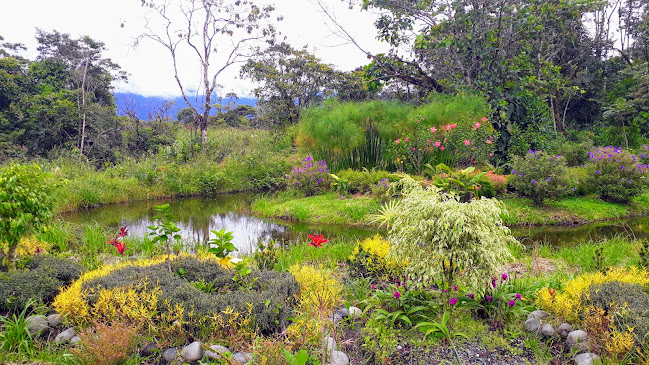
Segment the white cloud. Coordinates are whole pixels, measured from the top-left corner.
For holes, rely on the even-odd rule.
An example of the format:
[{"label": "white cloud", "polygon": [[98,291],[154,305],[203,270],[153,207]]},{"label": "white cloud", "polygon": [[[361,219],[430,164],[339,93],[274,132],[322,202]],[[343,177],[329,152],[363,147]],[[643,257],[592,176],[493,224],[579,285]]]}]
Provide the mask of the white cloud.
[{"label": "white cloud", "polygon": [[[115,84],[116,91],[131,92],[147,96],[173,97],[181,94],[173,77],[173,70],[168,51],[161,46],[152,42],[144,42],[136,48],[131,47],[135,37],[142,33],[147,9],[141,6],[140,0],[118,0],[108,1],[86,0],[24,0],[26,1],[6,1],[0,14],[0,34],[9,42],[21,42],[28,46],[25,57],[34,58],[37,54],[35,36],[37,27],[46,31],[56,30],[76,37],[86,35],[105,43],[108,50],[106,56],[111,58],[130,74],[128,83]],[[283,21],[278,23],[278,29],[296,49],[308,44],[308,49],[325,62],[332,64],[343,70],[351,70],[368,62],[365,55],[351,44],[339,46],[344,41],[333,35],[324,15],[312,0],[275,0],[276,13],[283,16]],[[376,34],[373,24],[375,16],[371,13],[347,9],[347,3],[339,0],[326,0],[328,6],[335,11],[338,18],[361,43],[374,52],[386,48],[374,39]],[[250,81],[238,79],[238,66],[227,71],[219,81],[224,87],[223,92],[235,91],[240,96],[247,96],[255,86]],[[191,89],[196,89],[199,80],[195,75],[196,63],[190,55],[184,55],[180,64],[183,78],[197,81],[185,85]]]}]

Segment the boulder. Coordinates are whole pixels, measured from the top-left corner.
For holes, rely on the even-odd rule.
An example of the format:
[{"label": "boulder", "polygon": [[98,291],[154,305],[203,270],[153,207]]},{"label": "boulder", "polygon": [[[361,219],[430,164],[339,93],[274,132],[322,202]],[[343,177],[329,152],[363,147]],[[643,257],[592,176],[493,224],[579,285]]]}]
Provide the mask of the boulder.
[{"label": "boulder", "polygon": [[554,336],[555,332],[555,331],[552,325],[548,323],[548,324],[543,325],[543,326],[541,329],[541,333],[543,336],[550,337]]},{"label": "boulder", "polygon": [[569,346],[573,346],[584,342],[587,338],[587,334],[585,331],[581,330],[576,330],[570,332],[567,337],[566,342]]},{"label": "boulder", "polygon": [[550,315],[546,312],[542,310],[536,310],[528,314],[527,319],[535,318],[540,320],[545,318],[549,316]]},{"label": "boulder", "polygon": [[153,355],[156,351],[157,350],[159,350],[157,344],[154,342],[149,342],[142,348],[140,352],[141,356],[146,357]]},{"label": "boulder", "polygon": [[54,313],[56,314],[51,314],[47,316],[47,321],[48,319],[49,326],[55,328],[61,325],[62,325],[62,317],[58,314]]},{"label": "boulder", "polygon": [[327,320],[332,323],[335,324],[336,324],[344,319],[343,318],[340,314],[339,315],[336,311],[333,315],[328,317]]},{"label": "boulder", "polygon": [[65,343],[70,342],[73,337],[75,337],[76,333],[73,327],[71,327],[63,331],[56,336],[55,341],[57,343]]},{"label": "boulder", "polygon": [[211,345],[209,350],[205,350],[204,354],[209,360],[213,360],[220,359],[224,353],[229,353],[230,351],[227,347],[219,345]]},{"label": "boulder", "polygon": [[349,312],[347,308],[346,307],[342,307],[335,311],[337,312],[334,312],[338,314],[343,318],[345,318],[349,316]]},{"label": "boulder", "polygon": [[29,332],[33,336],[37,336],[42,332],[49,329],[49,323],[46,317],[41,315],[36,315],[30,316],[25,320],[25,325]]},{"label": "boulder", "polygon": [[348,311],[349,311],[349,317],[353,319],[357,319],[360,318],[362,314],[362,310],[360,308],[353,306],[351,306]]},{"label": "boulder", "polygon": [[322,339],[322,346],[324,347],[325,351],[330,352],[337,349],[337,344],[335,340],[335,339],[330,336],[327,336]]},{"label": "boulder", "polygon": [[596,365],[601,364],[601,360],[599,356],[593,353],[584,353],[577,355],[574,360],[575,364],[576,365]]},{"label": "boulder", "polygon": [[557,333],[561,336],[565,338],[567,337],[569,333],[573,331],[573,327],[568,323],[561,323],[557,329]]},{"label": "boulder", "polygon": [[172,362],[176,361],[177,357],[177,349],[175,348],[168,348],[164,350],[162,354],[163,359],[168,362]]},{"label": "boulder", "polygon": [[527,331],[532,332],[537,332],[539,329],[541,325],[540,319],[536,318],[530,318],[525,321],[525,327]]},{"label": "boulder", "polygon": [[233,356],[232,357],[234,361],[240,364],[246,364],[252,360],[252,354],[248,353],[238,353],[240,352],[233,354]]},{"label": "boulder", "polygon": [[181,356],[184,362],[191,362],[199,360],[203,357],[203,352],[201,346],[201,342],[195,341],[190,344],[184,347],[181,351]]},{"label": "boulder", "polygon": [[330,365],[348,365],[349,363],[349,359],[347,355],[343,352],[339,351],[332,351]]},{"label": "boulder", "polygon": [[75,345],[80,342],[81,342],[81,338],[78,336],[76,335],[70,339],[70,343],[71,345]]}]

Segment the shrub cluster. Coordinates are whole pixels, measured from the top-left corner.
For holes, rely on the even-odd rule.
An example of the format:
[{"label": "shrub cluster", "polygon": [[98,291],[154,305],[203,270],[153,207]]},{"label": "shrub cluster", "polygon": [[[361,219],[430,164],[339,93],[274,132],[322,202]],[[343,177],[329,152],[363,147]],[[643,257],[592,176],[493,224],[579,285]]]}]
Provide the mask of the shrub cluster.
[{"label": "shrub cluster", "polygon": [[592,144],[583,142],[581,143],[576,143],[568,142],[561,145],[559,149],[559,154],[565,158],[567,166],[571,167],[584,166],[588,162],[589,158],[589,152],[592,148]]},{"label": "shrub cluster", "polygon": [[349,268],[353,276],[381,278],[382,279],[394,279],[400,275],[403,271],[405,264],[398,261],[393,258],[387,258],[391,247],[389,242],[379,235],[375,235],[374,237],[358,242],[352,253],[348,259]]},{"label": "shrub cluster", "polygon": [[625,203],[641,193],[646,183],[646,176],[649,171],[649,165],[639,163],[639,158],[619,148],[609,146],[596,149],[596,150],[589,152],[589,177],[587,181],[588,186],[604,200],[614,202]]},{"label": "shrub cluster", "polygon": [[348,193],[373,193],[378,191],[376,190],[386,190],[390,185],[390,183],[399,180],[396,175],[384,170],[373,170],[357,171],[350,169],[338,171],[337,175],[342,179],[349,181],[349,189]]},{"label": "shrub cluster", "polygon": [[[125,320],[133,321],[144,320],[158,322],[164,319],[190,316],[218,322],[217,317],[222,321],[248,316],[252,318],[252,327],[263,333],[270,333],[285,327],[299,292],[299,287],[292,275],[286,273],[268,272],[252,272],[252,276],[257,277],[253,288],[240,288],[233,280],[233,272],[220,266],[216,260],[201,260],[193,256],[181,256],[171,261],[172,270],[176,275],[170,274],[163,260],[159,259],[124,264],[115,268],[103,268],[87,274],[56,298],[55,305],[58,311],[74,323],[83,324],[100,315],[110,320],[120,321]],[[210,295],[198,289],[190,282],[202,281],[213,284],[212,288],[219,288]],[[115,306],[116,298],[124,298],[124,303]]]},{"label": "shrub cluster", "polygon": [[79,277],[83,268],[70,260],[52,256],[39,255],[27,265],[27,269],[14,271],[7,273],[0,274],[0,307],[14,312],[22,310],[31,298],[39,303],[47,304],[51,302],[57,294],[60,288],[68,285]]},{"label": "shrub cluster", "polygon": [[311,155],[302,160],[299,166],[294,166],[287,177],[288,181],[288,186],[293,189],[300,191],[307,196],[313,195],[324,192],[330,189],[332,180],[326,163],[322,160],[316,162]]},{"label": "shrub cluster", "polygon": [[79,364],[104,364],[108,365],[124,363],[130,356],[137,346],[138,338],[137,328],[133,326],[120,323],[109,325],[100,323],[95,326],[85,329],[78,334],[81,339],[80,344],[71,350]]},{"label": "shrub cluster", "polygon": [[566,194],[571,191],[565,176],[566,165],[566,161],[564,157],[559,155],[553,155],[540,151],[535,151],[531,150],[523,157],[515,156],[512,161],[512,178],[508,184],[520,194],[531,199],[535,204],[540,205],[547,199],[556,199]]}]

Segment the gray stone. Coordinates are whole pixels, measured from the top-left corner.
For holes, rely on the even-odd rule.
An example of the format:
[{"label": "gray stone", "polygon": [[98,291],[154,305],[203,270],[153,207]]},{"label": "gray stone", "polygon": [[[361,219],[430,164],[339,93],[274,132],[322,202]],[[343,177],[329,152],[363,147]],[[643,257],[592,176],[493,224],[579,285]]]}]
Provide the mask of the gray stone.
[{"label": "gray stone", "polygon": [[557,333],[561,336],[565,338],[567,337],[569,333],[573,331],[573,327],[568,323],[561,323],[557,329]]},{"label": "gray stone", "polygon": [[339,314],[337,312],[327,318],[327,320],[332,323],[335,324],[343,320],[343,317]]},{"label": "gray stone", "polygon": [[527,331],[532,332],[537,332],[539,329],[541,325],[540,319],[536,318],[530,318],[525,321],[525,327]]},{"label": "gray stone", "polygon": [[177,349],[175,348],[168,348],[163,351],[162,356],[163,357],[165,361],[170,362],[176,361],[177,357]]},{"label": "gray stone", "polygon": [[335,340],[335,339],[330,336],[327,336],[322,339],[322,346],[324,347],[325,351],[329,352],[337,349],[337,344]]},{"label": "gray stone", "polygon": [[65,343],[70,342],[70,341],[76,334],[76,333],[73,327],[71,327],[63,331],[56,336],[55,341],[57,343]]},{"label": "gray stone", "polygon": [[45,330],[49,329],[49,325],[48,321],[46,317],[41,315],[35,315],[33,316],[29,316],[25,321],[25,325],[29,332],[32,336],[36,336]]},{"label": "gray stone", "polygon": [[250,353],[238,353],[240,352],[233,354],[232,359],[236,362],[240,364],[245,364],[251,361],[252,359],[252,354]]},{"label": "gray stone", "polygon": [[49,326],[55,328],[61,325],[62,325],[62,317],[58,314],[54,313],[56,314],[51,314],[47,316],[47,321],[48,319]]},{"label": "gray stone", "polygon": [[338,314],[343,318],[345,318],[349,316],[349,312],[347,308],[346,307],[342,307],[335,311],[337,312],[334,312]]},{"label": "gray stone", "polygon": [[577,355],[574,360],[575,364],[576,365],[592,365],[601,364],[601,360],[599,356],[593,353],[584,353]]},{"label": "gray stone", "polygon": [[143,357],[147,357],[153,355],[158,349],[158,347],[156,343],[154,342],[149,342],[141,349],[140,353]]},{"label": "gray stone", "polygon": [[201,342],[195,341],[190,344],[184,347],[181,351],[181,356],[184,362],[191,362],[196,361],[202,359],[203,353],[201,346]]},{"label": "gray stone", "polygon": [[399,345],[397,346],[397,350],[399,350],[399,351],[403,349],[403,346]]},{"label": "gray stone", "polygon": [[540,320],[545,318],[548,317],[549,314],[546,312],[542,310],[536,310],[528,314],[527,319],[535,318]]},{"label": "gray stone", "polygon": [[576,330],[571,332],[570,332],[567,337],[566,341],[568,345],[573,346],[584,342],[587,338],[587,334],[585,331],[581,330]]},{"label": "gray stone", "polygon": [[543,326],[541,329],[541,334],[547,337],[549,337],[554,336],[555,332],[555,331],[552,325],[548,323],[548,324],[543,325]]},{"label": "gray stone", "polygon": [[360,318],[362,314],[362,310],[360,308],[353,306],[352,305],[349,309],[349,317],[353,318],[354,319]]},{"label": "gray stone", "polygon": [[210,360],[221,359],[222,355],[225,353],[229,353],[230,351],[227,347],[219,345],[211,345],[209,350],[205,350],[204,355]]},{"label": "gray stone", "polygon": [[331,354],[331,358],[330,365],[348,365],[349,363],[349,359],[347,355],[343,352],[339,351],[333,351]]},{"label": "gray stone", "polygon": [[72,345],[75,345],[80,342],[81,342],[81,338],[80,337],[75,335],[70,341],[71,346]]}]

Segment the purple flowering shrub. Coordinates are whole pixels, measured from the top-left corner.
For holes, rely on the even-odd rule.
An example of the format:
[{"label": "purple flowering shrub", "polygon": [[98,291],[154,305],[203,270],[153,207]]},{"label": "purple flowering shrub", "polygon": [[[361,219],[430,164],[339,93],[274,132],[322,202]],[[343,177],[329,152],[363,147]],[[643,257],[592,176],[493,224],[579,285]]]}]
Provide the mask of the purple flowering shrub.
[{"label": "purple flowering shrub", "polygon": [[509,185],[522,196],[529,198],[537,205],[542,205],[544,200],[549,199],[555,199],[565,195],[572,191],[572,187],[570,186],[566,177],[566,161],[564,157],[560,155],[554,155],[541,151],[537,151],[529,150],[527,154],[523,157],[515,156],[512,161],[512,177],[509,181]]},{"label": "purple flowering shrub", "polygon": [[300,165],[294,166],[291,171],[287,176],[289,188],[299,190],[307,196],[323,193],[329,190],[332,182],[327,165],[323,160],[315,161],[310,155],[301,161]]},{"label": "purple flowering shrub", "polygon": [[589,175],[587,183],[592,189],[592,191],[598,194],[602,200],[621,203],[625,203],[629,201],[634,197],[641,194],[647,182],[647,176],[649,172],[649,165],[642,163],[642,158],[636,155],[628,153],[621,148],[609,146],[607,147],[600,147],[590,152],[588,165],[589,171]]},{"label": "purple flowering shrub", "polygon": [[502,326],[505,322],[510,320],[513,316],[517,316],[527,312],[530,306],[530,300],[523,297],[520,293],[515,291],[514,279],[509,277],[508,273],[503,273],[498,276],[493,277],[485,283],[485,289],[484,293],[479,295],[467,294],[458,298],[461,307],[467,308],[475,311],[479,317],[490,320],[492,325],[498,327]]}]

